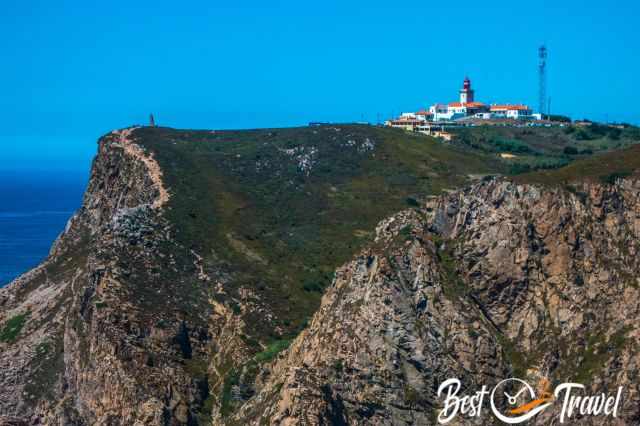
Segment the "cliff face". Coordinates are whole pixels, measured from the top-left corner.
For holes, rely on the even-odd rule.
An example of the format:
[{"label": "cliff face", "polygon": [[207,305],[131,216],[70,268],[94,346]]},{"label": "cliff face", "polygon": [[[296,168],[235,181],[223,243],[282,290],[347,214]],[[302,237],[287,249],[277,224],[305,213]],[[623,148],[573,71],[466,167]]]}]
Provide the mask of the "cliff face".
[{"label": "cliff face", "polygon": [[[83,204],[54,245],[47,260],[0,291],[0,424],[121,425],[285,424],[434,424],[442,401],[437,396],[438,385],[450,377],[460,378],[466,390],[493,384],[507,377],[582,382],[594,392],[624,386],[625,400],[618,424],[640,422],[638,387],[638,246],[640,239],[640,181],[633,177],[617,181],[615,185],[586,183],[560,189],[490,180],[420,203],[410,197],[413,207],[380,221],[371,244],[361,243],[376,215],[397,210],[411,192],[466,182],[467,177],[445,171],[443,160],[452,156],[457,164],[470,157],[421,141],[394,145],[385,132],[347,128],[326,128],[313,131],[312,147],[288,147],[296,132],[274,141],[275,131],[254,135],[256,152],[212,132],[179,132],[162,129],[124,129],[102,137]],[[348,249],[359,253],[337,270],[310,322],[285,351],[295,318],[315,309],[311,295],[317,292],[317,282],[295,282],[318,275]],[[557,412],[547,411],[534,419],[545,425]],[[430,162],[410,162],[423,153]],[[306,262],[306,250],[317,256]],[[376,181],[376,192],[365,185]],[[249,188],[242,194],[237,181]]]},{"label": "cliff face", "polygon": [[170,239],[170,226],[159,214],[169,197],[158,164],[131,137],[132,129],[110,133],[101,140],[82,208],[76,213],[52,248],[50,257],[41,265],[0,291],[0,321],[4,324],[17,324],[16,333],[3,333],[0,381],[0,416],[50,424],[182,424],[198,418],[208,394],[206,367],[198,365],[210,338],[206,326],[211,312],[205,292],[192,283],[202,281],[194,264],[198,259]]},{"label": "cliff face", "polygon": [[[506,377],[520,377],[534,383],[545,377],[553,383],[574,381],[585,384],[590,394],[624,387],[625,402],[618,418],[586,417],[564,423],[589,424],[637,424],[640,418],[638,387],[639,286],[637,253],[640,235],[640,180],[622,180],[614,186],[582,184],[569,191],[492,181],[430,201],[417,210],[402,212],[380,223],[375,244],[339,270],[312,322],[267,373],[260,392],[234,416],[235,422],[259,424],[266,417],[273,424],[433,424],[444,400],[436,395],[439,384],[450,378],[460,378],[465,389],[480,389],[482,385],[493,386]],[[535,417],[535,424],[550,424],[559,415],[559,407]],[[491,414],[485,411],[486,417],[473,419],[457,416],[455,424],[491,422]]]}]

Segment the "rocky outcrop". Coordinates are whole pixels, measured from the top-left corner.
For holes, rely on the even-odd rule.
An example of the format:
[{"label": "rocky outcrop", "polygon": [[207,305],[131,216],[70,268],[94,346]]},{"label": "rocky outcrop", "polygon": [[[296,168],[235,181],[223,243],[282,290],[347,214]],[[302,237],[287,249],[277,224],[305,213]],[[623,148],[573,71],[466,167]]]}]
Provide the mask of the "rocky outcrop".
[{"label": "rocky outcrop", "polygon": [[[102,138],[82,206],[52,248],[50,256],[42,265],[0,290],[0,323],[4,328],[0,351],[0,389],[0,417],[30,424],[186,424],[208,415],[203,408],[208,393],[206,357],[210,339],[207,325],[211,312],[205,290],[191,285],[201,281],[193,264],[196,259],[189,251],[171,240],[169,223],[160,214],[170,196],[162,181],[162,173],[151,155],[136,143],[132,128],[111,133]],[[6,332],[11,324],[17,324],[16,333]],[[190,303],[194,297],[205,303]]]},{"label": "rocky outcrop", "polygon": [[[568,189],[549,189],[494,180],[426,202],[420,209],[400,213],[380,223],[375,244],[339,270],[311,324],[265,373],[261,391],[234,416],[230,423],[273,424],[434,424],[443,400],[437,396],[438,385],[448,378],[460,378],[465,389],[479,389],[483,383],[490,387],[506,377],[520,377],[536,383],[543,376],[554,383],[572,381],[585,384],[592,394],[624,387],[625,401],[618,418],[573,418],[576,424],[635,424],[640,417],[638,379],[640,357],[637,347],[639,303],[637,251],[639,247],[640,181],[628,178],[612,186],[585,183]],[[558,408],[541,414],[534,421],[541,425],[557,421]],[[458,423],[486,424],[490,419],[458,417]]]},{"label": "rocky outcrop", "polygon": [[[164,178],[181,183],[166,154],[164,170],[152,153],[188,134],[170,132],[146,146],[136,129],[115,131],[102,138],[82,207],[53,246],[47,261],[0,290],[0,424],[59,424],[59,425],[360,424],[436,424],[443,399],[438,396],[438,385],[453,376],[461,380],[464,391],[492,385],[513,376],[536,382],[541,378],[584,383],[592,394],[624,386],[624,402],[617,419],[581,418],[579,424],[638,424],[640,181],[632,176],[612,184],[582,183],[560,189],[490,180],[415,205],[378,223],[375,240],[337,271],[313,319],[282,353],[273,358],[288,342],[279,331],[287,327],[260,292],[275,291],[242,275],[242,268],[229,268],[229,260],[264,266],[270,262],[238,230],[216,234],[226,244],[202,251],[203,246],[175,239],[177,194]],[[304,149],[282,148],[300,177],[315,178],[314,173],[327,172],[316,145]],[[180,200],[180,205],[194,221],[216,209],[198,211],[183,207],[199,201],[194,195]],[[359,145],[349,139],[345,147],[362,154],[377,149],[368,137]],[[242,155],[220,155],[240,180],[248,171],[233,161]],[[547,410],[532,420],[532,425],[557,422],[558,410]],[[248,323],[264,320],[270,327],[251,324],[253,330],[269,330],[269,337],[246,333]],[[487,424],[487,417],[457,417],[457,424]],[[219,247],[227,247],[240,256],[223,259]],[[280,312],[287,299],[277,301]]]}]

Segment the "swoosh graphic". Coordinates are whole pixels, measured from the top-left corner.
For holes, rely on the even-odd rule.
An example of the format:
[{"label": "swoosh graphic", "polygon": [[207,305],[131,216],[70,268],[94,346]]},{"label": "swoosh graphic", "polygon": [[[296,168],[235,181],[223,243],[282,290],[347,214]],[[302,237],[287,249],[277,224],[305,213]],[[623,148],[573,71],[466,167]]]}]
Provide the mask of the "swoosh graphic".
[{"label": "swoosh graphic", "polygon": [[[538,402],[541,398],[531,401],[531,407],[525,414],[515,417],[508,417],[502,414],[497,408],[495,404],[495,392],[503,383],[511,381],[518,382],[526,387],[531,397],[535,397],[535,393],[529,384],[521,379],[513,378],[509,379],[506,379],[497,384],[492,391],[490,399],[491,408],[496,418],[507,424],[518,424],[529,420],[552,404],[552,402]],[[527,404],[524,405],[513,410],[519,410],[524,408]]]},{"label": "swoosh graphic", "polygon": [[527,403],[522,405],[511,410],[510,411],[511,414],[518,414],[525,413],[533,409],[542,404],[547,402],[551,402],[553,400],[550,398],[539,398]]},{"label": "swoosh graphic", "polygon": [[548,402],[538,406],[525,414],[521,416],[515,417],[508,417],[503,415],[496,410],[494,411],[494,415],[499,419],[504,422],[510,424],[518,424],[526,421],[532,418],[540,412],[547,408],[547,407],[553,403]]}]

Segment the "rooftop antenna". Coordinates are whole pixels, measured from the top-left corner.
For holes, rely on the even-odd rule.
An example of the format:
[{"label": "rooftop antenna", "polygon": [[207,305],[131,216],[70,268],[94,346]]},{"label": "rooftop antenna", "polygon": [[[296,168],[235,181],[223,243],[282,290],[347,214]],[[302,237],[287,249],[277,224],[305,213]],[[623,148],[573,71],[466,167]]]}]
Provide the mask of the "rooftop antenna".
[{"label": "rooftop antenna", "polygon": [[[539,81],[538,93],[539,97],[539,110],[540,114],[545,115],[546,99],[546,71],[547,53],[547,49],[545,45],[541,45],[538,50],[538,57],[539,61],[538,65]],[[547,114],[549,113],[547,109]]]},{"label": "rooftop antenna", "polygon": [[156,126],[155,121],[153,114],[150,114],[149,121],[149,125],[150,127],[154,127]]}]

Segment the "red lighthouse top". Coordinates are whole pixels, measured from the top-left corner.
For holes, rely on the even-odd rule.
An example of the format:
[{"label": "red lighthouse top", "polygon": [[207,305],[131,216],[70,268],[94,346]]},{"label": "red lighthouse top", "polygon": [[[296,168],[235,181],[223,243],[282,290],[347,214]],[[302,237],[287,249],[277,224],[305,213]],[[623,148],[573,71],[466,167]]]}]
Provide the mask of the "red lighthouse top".
[{"label": "red lighthouse top", "polygon": [[471,82],[469,78],[467,77],[465,77],[463,85],[463,89],[467,90],[471,88]]}]

